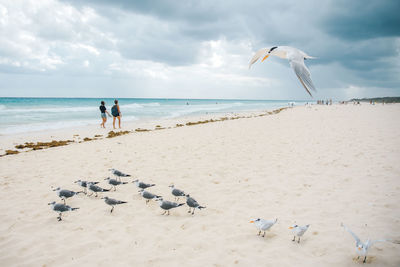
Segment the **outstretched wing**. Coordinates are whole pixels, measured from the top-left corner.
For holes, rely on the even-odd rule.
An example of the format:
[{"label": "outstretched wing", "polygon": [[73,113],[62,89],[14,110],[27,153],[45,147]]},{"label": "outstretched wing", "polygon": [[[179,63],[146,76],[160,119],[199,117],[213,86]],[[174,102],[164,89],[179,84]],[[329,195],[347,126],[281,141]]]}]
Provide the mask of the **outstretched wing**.
[{"label": "outstretched wing", "polygon": [[251,65],[255,63],[259,58],[267,54],[269,50],[268,48],[263,48],[259,50],[258,50],[255,54],[251,60],[249,64],[249,70],[251,66]]},{"label": "outstretched wing", "polygon": [[345,230],[349,232],[353,237],[356,241],[358,245],[359,242],[360,244],[361,242],[357,235],[354,233],[346,226],[342,223],[341,226],[343,226]]},{"label": "outstretched wing", "polygon": [[306,66],[305,67],[304,61],[292,60],[290,60],[290,65],[293,69],[296,75],[310,96],[312,96],[310,90],[316,91],[315,87],[310,77],[310,73]]}]

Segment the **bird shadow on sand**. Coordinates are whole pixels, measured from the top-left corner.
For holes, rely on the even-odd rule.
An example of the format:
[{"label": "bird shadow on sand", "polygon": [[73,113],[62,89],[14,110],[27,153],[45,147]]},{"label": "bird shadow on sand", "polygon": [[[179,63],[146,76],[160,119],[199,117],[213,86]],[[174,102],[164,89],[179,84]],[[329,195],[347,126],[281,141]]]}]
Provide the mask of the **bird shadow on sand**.
[{"label": "bird shadow on sand", "polygon": [[[369,254],[366,260],[366,263],[369,264],[375,262],[376,258],[375,256],[369,256]],[[363,263],[363,259],[364,257],[357,258],[359,257],[357,256],[353,257],[352,260],[356,263],[364,264]]]}]

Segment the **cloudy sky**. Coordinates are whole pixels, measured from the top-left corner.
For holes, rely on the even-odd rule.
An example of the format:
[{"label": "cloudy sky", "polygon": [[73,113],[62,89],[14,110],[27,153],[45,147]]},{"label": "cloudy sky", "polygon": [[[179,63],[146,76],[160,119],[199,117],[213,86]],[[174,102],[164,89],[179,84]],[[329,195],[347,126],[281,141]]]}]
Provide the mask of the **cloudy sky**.
[{"label": "cloudy sky", "polygon": [[312,0],[308,1],[248,0],[217,1],[213,0],[180,1],[82,0],[0,0],[0,96],[112,97],[198,98],[265,99],[310,99],[285,60],[273,57],[248,69],[248,63],[254,52],[263,47],[286,45],[296,47],[317,58],[306,62],[318,91],[314,98],[348,99],[353,97],[400,96],[400,0],[338,0],[330,1]]}]

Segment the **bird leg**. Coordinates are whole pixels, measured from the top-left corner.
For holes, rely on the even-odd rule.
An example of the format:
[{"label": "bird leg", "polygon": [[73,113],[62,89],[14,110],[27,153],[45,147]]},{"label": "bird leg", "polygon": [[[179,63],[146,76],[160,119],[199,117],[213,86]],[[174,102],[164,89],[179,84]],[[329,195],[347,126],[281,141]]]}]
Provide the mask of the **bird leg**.
[{"label": "bird leg", "polygon": [[114,191],[116,191],[116,186],[114,186]]},{"label": "bird leg", "polygon": [[265,230],[262,236],[263,237],[265,237]]},{"label": "bird leg", "polygon": [[167,217],[170,213],[169,210],[167,210]]},{"label": "bird leg", "polygon": [[189,206],[189,210],[188,213],[191,213],[191,208]]},{"label": "bird leg", "polygon": [[93,195],[93,191],[90,195],[87,196],[89,196]]},{"label": "bird leg", "polygon": [[194,215],[195,209],[196,208],[193,208],[192,215]]},{"label": "bird leg", "polygon": [[367,255],[366,257],[365,255],[363,262],[364,264],[366,261]]},{"label": "bird leg", "polygon": [[62,198],[62,199],[64,203],[64,206],[66,204],[65,199],[66,198]]},{"label": "bird leg", "polygon": [[148,204],[149,200],[146,200],[146,204]]},{"label": "bird leg", "polygon": [[96,191],[95,193],[95,197],[98,197],[98,195]]},{"label": "bird leg", "polygon": [[295,241],[295,235],[293,239],[292,241]]},{"label": "bird leg", "polygon": [[62,213],[59,213],[59,217],[57,217],[58,221],[61,221],[62,220],[61,215],[62,217]]},{"label": "bird leg", "polygon": [[166,210],[160,215],[164,215],[167,211]]},{"label": "bird leg", "polygon": [[259,236],[261,233],[261,229],[258,233]]},{"label": "bird leg", "polygon": [[300,237],[298,237],[298,243],[300,243]]},{"label": "bird leg", "polygon": [[112,206],[112,208],[110,212],[111,214],[113,212],[114,206]]}]

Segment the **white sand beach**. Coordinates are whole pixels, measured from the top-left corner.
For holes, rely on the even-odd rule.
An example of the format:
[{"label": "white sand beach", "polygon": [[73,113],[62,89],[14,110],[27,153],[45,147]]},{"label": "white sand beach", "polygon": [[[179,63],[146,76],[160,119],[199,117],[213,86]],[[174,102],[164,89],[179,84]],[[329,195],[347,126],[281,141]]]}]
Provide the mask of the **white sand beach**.
[{"label": "white sand beach", "polygon": [[[343,222],[364,240],[386,238],[400,241],[400,104],[380,105],[363,104],[359,106],[345,105],[298,107],[267,116],[231,120],[131,134],[24,153],[0,157],[0,266],[299,266],[362,266],[362,261],[356,261],[355,240],[339,225]],[[111,187],[103,180],[110,175],[109,168],[114,168],[133,175],[121,180],[130,182],[136,178],[156,185],[148,190],[170,200],[174,199],[168,186],[172,184],[188,193],[206,208],[189,215],[187,205],[172,210],[169,216],[161,215],[162,211],[154,201],[146,205],[133,183],[118,186],[117,191],[98,194],[129,202],[115,207],[114,213],[101,199],[80,194],[67,200],[67,204],[81,209],[63,214],[63,221],[57,222],[57,215],[47,204],[52,201],[61,202],[51,187],[58,187],[78,191],[82,189],[73,182],[79,179],[97,181],[105,188]],[[400,245],[389,242],[376,243],[370,250],[366,266],[400,266]],[[263,238],[257,235],[257,229],[249,221],[258,217],[279,220]],[[311,225],[299,244],[291,241],[293,236],[288,227],[295,223]],[[79,136],[93,136],[100,130],[94,129]],[[10,138],[4,138],[0,143],[3,147],[10,144]],[[67,136],[55,136],[58,141]],[[73,136],[77,132],[71,131],[68,136]],[[32,136],[24,141],[34,141]]]}]

